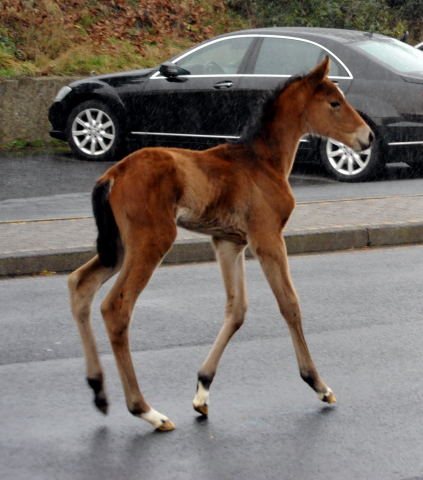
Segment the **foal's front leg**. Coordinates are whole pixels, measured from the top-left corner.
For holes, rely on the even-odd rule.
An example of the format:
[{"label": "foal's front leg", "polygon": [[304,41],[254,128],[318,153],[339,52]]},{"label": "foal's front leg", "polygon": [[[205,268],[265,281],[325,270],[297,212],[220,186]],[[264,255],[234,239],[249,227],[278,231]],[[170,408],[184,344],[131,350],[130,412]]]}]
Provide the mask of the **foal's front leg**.
[{"label": "foal's front leg", "polygon": [[316,391],[318,398],[324,402],[332,403],[337,401],[331,390],[322,380],[318,374],[308,349],[302,327],[302,323],[298,297],[296,293],[290,276],[285,242],[282,236],[275,235],[270,238],[267,235],[262,237],[255,236],[251,236],[250,241],[250,245],[258,258],[265,275],[277,300],[280,310],[288,325],[292,339],[302,379]]},{"label": "foal's front leg", "polygon": [[220,267],[223,278],[227,296],[226,312],[223,325],[207,358],[198,373],[198,377],[197,392],[193,401],[193,405],[195,410],[204,415],[208,415],[209,395],[209,390],[217,369],[218,363],[226,346],[233,335],[241,326],[243,323],[247,307],[247,302],[245,282],[244,261],[244,245],[238,245],[231,242],[213,238],[213,244]]}]

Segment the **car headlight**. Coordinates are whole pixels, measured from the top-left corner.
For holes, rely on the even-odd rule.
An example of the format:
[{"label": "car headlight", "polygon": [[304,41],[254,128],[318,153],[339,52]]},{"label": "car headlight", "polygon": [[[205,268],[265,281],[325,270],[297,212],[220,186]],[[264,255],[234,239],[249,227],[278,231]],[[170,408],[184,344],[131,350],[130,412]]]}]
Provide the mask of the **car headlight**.
[{"label": "car headlight", "polygon": [[63,100],[68,93],[70,93],[72,89],[68,86],[64,86],[64,87],[60,89],[60,90],[57,94],[54,100],[54,102],[59,102]]}]

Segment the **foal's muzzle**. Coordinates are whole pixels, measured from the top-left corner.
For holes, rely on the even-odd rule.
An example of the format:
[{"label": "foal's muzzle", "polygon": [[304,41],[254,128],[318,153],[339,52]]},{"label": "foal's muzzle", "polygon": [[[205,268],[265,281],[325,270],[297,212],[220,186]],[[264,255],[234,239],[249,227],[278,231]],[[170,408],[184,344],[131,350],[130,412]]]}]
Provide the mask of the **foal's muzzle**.
[{"label": "foal's muzzle", "polygon": [[367,126],[362,126],[357,130],[355,138],[353,142],[353,149],[357,151],[361,151],[369,149],[374,140],[374,134],[371,129]]}]

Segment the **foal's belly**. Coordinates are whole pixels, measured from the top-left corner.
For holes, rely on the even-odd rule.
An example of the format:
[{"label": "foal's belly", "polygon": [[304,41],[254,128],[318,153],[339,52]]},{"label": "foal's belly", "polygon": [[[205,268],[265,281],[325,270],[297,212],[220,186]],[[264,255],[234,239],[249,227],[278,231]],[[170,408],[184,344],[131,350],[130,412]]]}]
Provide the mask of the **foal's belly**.
[{"label": "foal's belly", "polygon": [[232,215],[226,216],[221,218],[215,215],[206,217],[202,216],[195,218],[192,213],[182,208],[178,213],[178,216],[176,221],[177,225],[188,230],[226,240],[239,244],[247,245],[247,232],[245,226]]}]

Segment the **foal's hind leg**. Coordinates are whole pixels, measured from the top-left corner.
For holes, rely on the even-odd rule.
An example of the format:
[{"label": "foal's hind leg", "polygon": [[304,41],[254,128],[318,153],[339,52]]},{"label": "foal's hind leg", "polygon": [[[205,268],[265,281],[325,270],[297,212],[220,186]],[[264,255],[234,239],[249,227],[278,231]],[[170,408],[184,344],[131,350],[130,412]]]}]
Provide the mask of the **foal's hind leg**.
[{"label": "foal's hind leg", "polygon": [[161,230],[157,232],[137,230],[133,229],[130,233],[131,239],[126,238],[125,249],[125,256],[123,266],[115,284],[100,306],[115,357],[126,399],[128,409],[133,415],[144,419],[151,423],[154,427],[160,430],[171,430],[175,428],[172,422],[165,416],[151,408],[145,400],[139,388],[131,356],[129,341],[129,327],[135,303],[140,293],[144,289],[156,268],[176,237],[176,227],[173,222],[173,228],[167,231]]},{"label": "foal's hind leg", "polygon": [[287,323],[290,331],[299,367],[301,377],[308,385],[316,391],[318,398],[324,402],[332,403],[337,401],[331,390],[322,380],[318,374],[308,349],[302,327],[302,323],[298,297],[296,293],[290,276],[286,248],[284,240],[281,236],[273,235],[255,236],[250,234],[250,245],[259,259],[262,268],[276,298],[281,312]]},{"label": "foal's hind leg", "polygon": [[90,386],[94,391],[94,402],[97,408],[106,415],[108,407],[107,397],[104,386],[104,378],[102,368],[98,354],[94,335],[91,322],[91,308],[93,299],[101,286],[119,270],[122,255],[120,251],[118,263],[115,267],[109,268],[103,266],[100,262],[98,256],[96,256],[86,264],[75,271],[69,276],[68,283],[70,298],[72,312],[76,320],[80,335],[86,363],[87,379]]},{"label": "foal's hind leg", "polygon": [[207,358],[198,373],[198,377],[197,392],[193,401],[194,409],[204,415],[208,415],[209,395],[209,390],[217,369],[218,363],[226,346],[235,332],[240,328],[243,323],[248,304],[246,294],[244,264],[244,245],[238,245],[231,242],[220,240],[213,238],[213,244],[221,270],[227,295],[226,312],[223,325],[217,338]]}]

